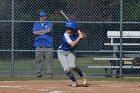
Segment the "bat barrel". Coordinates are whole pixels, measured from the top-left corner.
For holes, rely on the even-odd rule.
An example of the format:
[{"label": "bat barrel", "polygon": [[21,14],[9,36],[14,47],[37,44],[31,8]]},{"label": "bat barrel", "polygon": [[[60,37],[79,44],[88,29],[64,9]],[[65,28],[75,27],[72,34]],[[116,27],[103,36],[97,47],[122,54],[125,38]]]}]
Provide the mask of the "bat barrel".
[{"label": "bat barrel", "polygon": [[63,11],[61,9],[60,13],[69,21],[69,19]]}]

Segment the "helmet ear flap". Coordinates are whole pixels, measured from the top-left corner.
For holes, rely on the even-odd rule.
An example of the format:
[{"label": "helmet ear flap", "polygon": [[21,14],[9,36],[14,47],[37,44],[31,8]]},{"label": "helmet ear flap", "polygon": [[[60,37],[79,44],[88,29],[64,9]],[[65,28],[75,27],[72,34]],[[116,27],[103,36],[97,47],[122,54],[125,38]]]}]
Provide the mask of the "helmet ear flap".
[{"label": "helmet ear flap", "polygon": [[74,31],[72,32],[77,33],[78,32],[78,28],[76,28],[72,30]]},{"label": "helmet ear flap", "polygon": [[74,28],[65,27],[66,30],[70,30],[74,33],[77,33],[78,29],[79,28],[72,29]]}]

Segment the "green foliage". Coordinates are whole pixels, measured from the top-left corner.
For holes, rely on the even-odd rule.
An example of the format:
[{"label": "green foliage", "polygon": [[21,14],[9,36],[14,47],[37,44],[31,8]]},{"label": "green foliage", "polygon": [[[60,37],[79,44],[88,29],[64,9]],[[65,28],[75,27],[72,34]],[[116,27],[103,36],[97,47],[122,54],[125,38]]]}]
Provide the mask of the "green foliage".
[{"label": "green foliage", "polygon": [[134,1],[129,2],[131,1],[127,2],[124,2],[124,20],[127,21],[140,21],[140,2],[137,2],[140,0],[136,1],[138,0],[132,0]]}]

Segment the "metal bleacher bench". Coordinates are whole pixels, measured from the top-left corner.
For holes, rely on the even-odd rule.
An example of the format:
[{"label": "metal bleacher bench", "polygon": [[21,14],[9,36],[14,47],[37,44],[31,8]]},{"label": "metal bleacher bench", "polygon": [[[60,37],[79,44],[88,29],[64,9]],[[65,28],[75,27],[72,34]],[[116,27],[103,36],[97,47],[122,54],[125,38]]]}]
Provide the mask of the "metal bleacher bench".
[{"label": "metal bleacher bench", "polygon": [[[113,51],[118,51],[118,47],[120,44],[121,43],[116,43],[115,44],[114,39],[119,38],[120,38],[120,31],[107,31],[107,38],[110,38],[111,39],[110,43],[104,43],[104,45],[114,46],[113,47]],[[140,31],[123,31],[122,34],[122,39],[125,38],[140,38]],[[122,68],[140,68],[140,66],[134,66],[132,65],[132,61],[134,58],[135,57],[124,58],[123,56],[122,61],[127,62],[125,63],[129,65],[123,65]],[[98,60],[99,61],[103,60],[103,61],[108,60],[111,61],[109,60],[113,61],[121,60],[120,59],[119,57],[118,59],[115,53],[113,53],[113,58],[94,58],[94,60]],[[118,66],[114,66],[110,65],[112,66],[88,66],[88,68],[102,68],[106,69],[111,68],[121,68]],[[127,46],[130,45],[128,46],[140,45],[140,43],[122,43],[122,46]]]},{"label": "metal bleacher bench", "polygon": [[[120,38],[120,31],[108,31],[107,34],[107,38],[110,38],[111,40],[111,42],[109,43],[104,43],[104,45],[112,45],[112,46],[116,45],[120,45],[120,43],[115,43],[112,41],[116,38]],[[122,38],[140,38],[140,31],[123,31],[122,34]],[[122,43],[122,45],[140,45],[140,43]]]}]

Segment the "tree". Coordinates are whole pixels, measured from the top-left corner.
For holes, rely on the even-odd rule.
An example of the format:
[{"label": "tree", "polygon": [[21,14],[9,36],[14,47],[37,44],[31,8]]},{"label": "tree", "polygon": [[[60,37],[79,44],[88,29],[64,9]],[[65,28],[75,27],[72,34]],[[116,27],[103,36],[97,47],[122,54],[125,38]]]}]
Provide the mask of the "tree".
[{"label": "tree", "polygon": [[139,0],[131,0],[133,1],[129,0],[123,0],[125,1],[124,4],[124,18],[123,16],[124,20],[125,21],[140,21],[140,4]]}]

